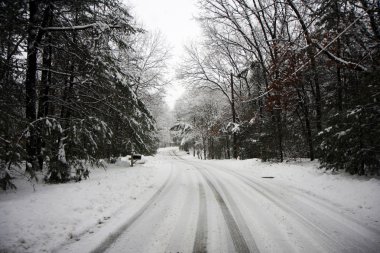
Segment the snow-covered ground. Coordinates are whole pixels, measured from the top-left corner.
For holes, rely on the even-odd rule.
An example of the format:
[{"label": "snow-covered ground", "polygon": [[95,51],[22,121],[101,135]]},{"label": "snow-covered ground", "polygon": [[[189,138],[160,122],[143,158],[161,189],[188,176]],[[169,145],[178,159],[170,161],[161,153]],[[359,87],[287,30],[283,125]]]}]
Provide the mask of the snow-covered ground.
[{"label": "snow-covered ground", "polygon": [[91,170],[90,178],[81,182],[55,185],[35,184],[35,191],[30,183],[19,180],[15,182],[19,190],[12,192],[1,192],[0,197],[0,252],[50,252],[71,240],[75,240],[84,233],[91,233],[116,219],[121,215],[131,216],[151,197],[164,182],[170,171],[162,164],[166,162],[150,157],[148,163],[130,167],[125,158],[114,165],[108,165],[107,169],[99,168]]},{"label": "snow-covered ground", "polygon": [[346,173],[332,174],[331,171],[326,171],[322,169],[318,169],[319,165],[316,161],[312,162],[308,161],[293,161],[281,163],[263,163],[257,159],[250,159],[236,162],[232,160],[214,161],[204,161],[206,163],[234,169],[248,175],[259,178],[262,177],[275,177],[273,180],[279,185],[294,188],[332,203],[351,213],[356,214],[363,219],[368,219],[368,222],[380,223],[380,180],[377,178],[372,178],[361,176],[353,176]]},{"label": "snow-covered ground", "polygon": [[[240,161],[231,160],[213,161],[201,161],[173,148],[161,149],[157,156],[146,158],[146,163],[131,168],[121,161],[104,169],[93,169],[89,179],[78,183],[55,185],[36,184],[34,192],[32,186],[20,180],[16,182],[17,192],[0,192],[0,252],[101,252],[105,250],[112,252],[181,252],[202,251],[206,247],[208,252],[256,251],[267,252],[289,251],[310,252],[340,251],[344,249],[348,252],[375,251],[375,247],[380,245],[380,180],[363,177],[355,177],[344,174],[334,175],[318,170],[316,162],[262,163],[255,159]],[[366,243],[368,248],[359,248]]]}]

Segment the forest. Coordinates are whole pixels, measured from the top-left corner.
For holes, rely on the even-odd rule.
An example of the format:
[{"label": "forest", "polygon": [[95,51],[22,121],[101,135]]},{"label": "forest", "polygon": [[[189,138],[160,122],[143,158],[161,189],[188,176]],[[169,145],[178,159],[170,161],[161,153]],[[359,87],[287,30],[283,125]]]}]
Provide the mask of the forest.
[{"label": "forest", "polygon": [[[238,159],[259,158],[263,161],[281,162],[296,158],[319,159],[322,168],[362,175],[380,174],[380,85],[380,2],[373,0],[253,0],[198,0],[200,11],[196,18],[202,28],[202,37],[197,41],[188,42],[182,62],[175,71],[177,81],[186,84],[187,91],[177,103],[174,112],[177,121],[170,126],[176,142],[184,149],[203,159]],[[15,172],[21,174],[29,180],[36,180],[42,173],[44,182],[59,183],[86,178],[89,174],[88,166],[99,166],[104,158],[111,162],[114,158],[136,152],[147,155],[153,155],[159,146],[159,129],[169,122],[162,118],[168,113],[163,100],[168,68],[166,63],[171,53],[161,33],[148,32],[138,24],[122,0],[89,0],[76,1],[44,0],[5,0],[0,2],[0,185],[3,190],[13,188],[12,178]]]},{"label": "forest", "polygon": [[26,1],[5,0],[0,3],[0,178],[1,188],[6,189],[14,187],[11,181],[12,173],[22,174],[29,180],[38,179],[37,174],[43,175],[43,180],[49,183],[66,182],[73,179],[78,180],[88,177],[90,165],[100,165],[100,159],[112,159],[135,151],[145,154],[154,154],[158,146],[155,121],[149,108],[161,102],[165,82],[166,60],[170,54],[160,33],[147,33],[131,16],[128,9],[121,1],[95,0],[71,1],[40,0]]},{"label": "forest", "polygon": [[198,18],[203,30],[202,42],[188,44],[186,57],[176,75],[191,87],[182,101],[176,104],[176,115],[178,122],[171,128],[178,142],[184,150],[193,149],[193,155],[205,159],[234,159],[260,158],[264,161],[282,161],[295,158],[319,159],[322,168],[345,171],[352,174],[367,175],[379,174],[380,162],[380,109],[379,105],[380,87],[380,50],[380,2],[369,0],[338,0],[308,1],[290,0],[283,1],[271,0],[250,1],[244,0],[199,0],[202,11]]}]

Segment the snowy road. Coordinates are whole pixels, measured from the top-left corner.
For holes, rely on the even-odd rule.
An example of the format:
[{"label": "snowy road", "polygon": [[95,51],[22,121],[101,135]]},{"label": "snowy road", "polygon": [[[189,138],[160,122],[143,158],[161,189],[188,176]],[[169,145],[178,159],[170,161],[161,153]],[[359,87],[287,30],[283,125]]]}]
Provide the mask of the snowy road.
[{"label": "snowy road", "polygon": [[92,252],[257,252],[380,252],[380,230],[378,226],[360,220],[328,201],[294,187],[279,184],[275,179],[257,177],[251,174],[203,161],[187,158],[177,154],[173,149],[161,154],[171,166],[171,172],[165,183],[135,215],[120,229],[114,232]]}]

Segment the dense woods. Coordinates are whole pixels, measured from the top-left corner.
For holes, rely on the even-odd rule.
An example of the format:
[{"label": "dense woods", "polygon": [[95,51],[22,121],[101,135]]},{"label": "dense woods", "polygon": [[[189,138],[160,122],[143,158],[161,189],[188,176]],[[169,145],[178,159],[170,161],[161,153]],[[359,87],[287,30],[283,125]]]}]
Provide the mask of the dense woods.
[{"label": "dense woods", "polygon": [[201,154],[204,159],[225,158],[258,158],[278,161],[298,157],[319,158],[322,167],[334,170],[344,170],[354,174],[378,174],[380,165],[380,108],[379,104],[380,88],[380,25],[379,0],[337,0],[309,1],[289,0],[284,1],[270,0],[200,0],[199,5],[203,11],[199,17],[203,30],[203,40],[199,43],[188,44],[187,56],[177,75],[186,81],[192,89],[187,95],[188,99],[177,106],[178,123],[172,128],[185,149],[194,148],[194,155]]},{"label": "dense woods", "polygon": [[25,168],[29,179],[36,179],[36,173],[41,172],[47,182],[65,182],[72,179],[80,180],[88,176],[88,165],[99,165],[99,160],[125,155],[133,150],[145,154],[153,154],[158,146],[155,128],[155,121],[144,102],[148,100],[153,101],[151,97],[158,97],[165,82],[163,72],[168,54],[160,34],[150,34],[141,29],[135,22],[121,1],[95,0],[71,1],[37,0],[25,1],[6,0],[0,2],[0,161],[1,188],[5,189],[12,187],[10,169]]},{"label": "dense woods", "polygon": [[[185,58],[177,70],[177,77],[187,84],[189,90],[176,105],[175,112],[178,121],[172,128],[177,142],[185,149],[202,159],[234,159],[260,158],[264,161],[280,161],[300,157],[320,160],[322,167],[334,170],[344,170],[354,174],[378,174],[380,165],[380,84],[380,6],[377,0],[288,0],[284,1],[270,0],[199,0],[200,13],[198,18],[203,30],[202,40],[187,44]],[[154,154],[159,144],[155,118],[162,116],[161,125],[167,125],[170,117],[162,96],[167,74],[168,47],[160,33],[148,33],[138,25],[122,1],[91,0],[75,1],[33,0],[5,0],[0,2],[0,184],[3,189],[13,188],[10,171],[24,173],[24,167],[29,180],[36,179],[38,174],[51,183],[82,179],[88,176],[88,165],[101,165],[101,159],[109,159],[135,151],[144,154]],[[169,138],[163,130],[160,138]]]}]

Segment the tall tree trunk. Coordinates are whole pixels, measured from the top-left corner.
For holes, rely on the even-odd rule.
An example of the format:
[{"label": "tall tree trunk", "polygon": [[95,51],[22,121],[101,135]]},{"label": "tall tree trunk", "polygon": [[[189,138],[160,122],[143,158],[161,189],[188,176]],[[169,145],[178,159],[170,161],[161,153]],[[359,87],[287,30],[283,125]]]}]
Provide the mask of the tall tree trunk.
[{"label": "tall tree trunk", "polygon": [[[341,70],[341,66],[340,68],[337,64],[336,70],[337,80],[337,105],[338,111],[342,112],[343,110],[343,88],[342,83]],[[339,57],[339,54],[338,55]]]},{"label": "tall tree trunk", "polygon": [[[309,149],[309,156],[311,161],[315,160],[314,159],[314,150],[312,134],[311,126],[310,122],[309,111],[308,103],[307,102],[303,102],[302,105],[304,113],[305,118],[306,134],[306,138],[308,143]],[[303,87],[302,88],[304,93],[302,101],[308,101],[308,99],[306,97],[307,95],[303,85]]]},{"label": "tall tree trunk", "polygon": [[206,137],[202,137],[203,147],[204,156],[204,160],[208,159],[207,158],[207,154],[206,143]]},{"label": "tall tree trunk", "polygon": [[282,124],[281,109],[276,109],[275,111],[276,127],[278,138],[278,144],[279,156],[280,162],[283,162],[283,137]]},{"label": "tall tree trunk", "polygon": [[297,8],[294,4],[292,0],[287,0],[287,1],[289,5],[293,10],[297,17],[297,18],[301,25],[308,46],[307,49],[308,56],[309,58],[313,73],[313,82],[315,89],[315,97],[316,119],[316,125],[318,132],[322,131],[322,114],[321,95],[319,79],[318,75],[316,62],[315,58],[314,45],[313,45],[311,37],[307,27],[300,13]]},{"label": "tall tree trunk", "polygon": [[311,161],[313,161],[315,157],[314,156],[314,151],[312,135],[311,126],[309,116],[308,109],[305,105],[304,107],[305,122],[306,128],[306,136],[309,148],[309,156]]},{"label": "tall tree trunk", "polygon": [[[194,139],[193,144],[193,157],[195,157],[195,145],[196,143]],[[195,128],[196,120],[195,115],[193,118],[193,128]]]},{"label": "tall tree trunk", "polygon": [[51,82],[51,71],[50,73],[51,65],[52,49],[50,45],[49,45],[44,49],[43,54],[43,63],[42,61],[43,66],[43,70],[41,76],[41,82],[42,90],[41,95],[39,101],[39,105],[38,118],[45,117],[48,115],[49,107],[49,98],[48,100],[50,90]]},{"label": "tall tree trunk", "polygon": [[[37,117],[38,119],[46,117],[49,109],[48,102],[49,91],[51,83],[51,74],[50,70],[52,61],[51,60],[52,55],[51,40],[51,35],[48,40],[49,45],[45,46],[43,52],[42,58],[42,62],[43,68],[41,76],[41,82],[42,90],[40,93],[39,104],[38,109],[38,113]],[[37,142],[37,153],[39,166],[39,170],[43,168],[43,158],[42,149],[44,145],[42,138],[39,135]],[[48,25],[51,26],[52,24],[52,10],[50,6],[50,8],[48,16],[48,20],[49,18]]]},{"label": "tall tree trunk", "polygon": [[301,96],[301,92],[297,89],[298,98],[300,102],[300,106],[305,119],[305,127],[301,117],[297,110],[297,114],[301,123],[303,133],[306,139],[309,150],[309,157],[312,162],[315,159],[314,148],[310,119],[309,112],[309,100],[306,93],[304,85],[302,85],[302,94]]},{"label": "tall tree trunk", "polygon": [[[26,99],[25,110],[26,118],[29,124],[29,134],[26,140],[26,148],[27,156],[26,171],[33,176],[35,171],[40,169],[37,157],[38,155],[38,142],[39,134],[35,125],[37,117],[37,47],[41,42],[44,32],[42,29],[37,29],[37,27],[45,27],[48,21],[51,6],[47,6],[41,17],[40,5],[41,1],[39,0],[29,0],[29,22],[27,42],[28,43],[27,52],[27,61],[25,87]],[[42,21],[39,25],[39,20],[42,16]]]},{"label": "tall tree trunk", "polygon": [[38,170],[39,165],[37,161],[37,147],[38,135],[34,123],[37,118],[37,107],[36,109],[37,96],[36,83],[37,79],[36,75],[37,69],[37,28],[38,24],[39,6],[39,1],[35,0],[31,0],[29,3],[29,23],[27,43],[28,43],[27,52],[27,65],[25,85],[26,99],[26,118],[29,123],[29,134],[26,141],[26,146],[27,156],[26,171],[32,175],[34,175],[34,171]]},{"label": "tall tree trunk", "polygon": [[226,136],[226,158],[229,159],[231,158],[230,153],[230,151],[229,138],[230,137]]},{"label": "tall tree trunk", "polygon": [[210,137],[210,157],[211,159],[215,159],[214,143],[214,141],[212,137]]},{"label": "tall tree trunk", "polygon": [[[337,64],[336,67],[336,71],[337,85],[336,89],[337,93],[337,107],[339,112],[342,112],[343,110],[343,100],[342,89],[342,85],[341,68],[339,64]],[[340,15],[340,7],[338,2],[337,1],[334,5],[335,10],[337,17],[337,22],[336,27],[338,35],[341,31],[340,26],[340,21],[341,20]],[[337,57],[340,58],[341,56],[341,41],[339,37],[336,42],[337,50]]]},{"label": "tall tree trunk", "polygon": [[[235,125],[236,121],[236,114],[235,107],[234,90],[233,75],[231,71],[230,75],[231,81],[230,79],[231,91],[231,104],[232,116],[232,120]],[[233,134],[233,158],[236,159],[238,155],[237,148],[237,136],[235,132]]]}]

